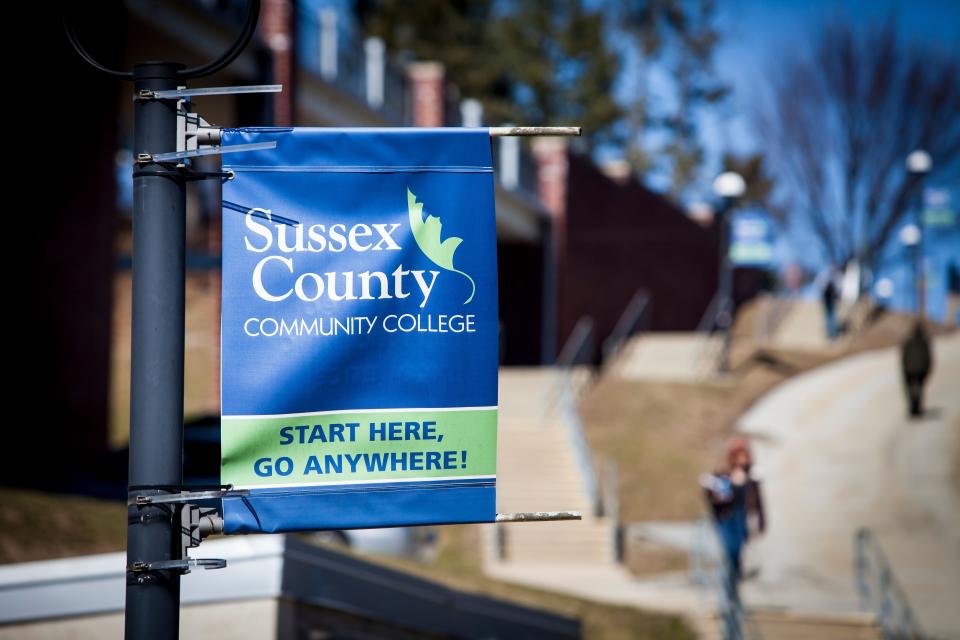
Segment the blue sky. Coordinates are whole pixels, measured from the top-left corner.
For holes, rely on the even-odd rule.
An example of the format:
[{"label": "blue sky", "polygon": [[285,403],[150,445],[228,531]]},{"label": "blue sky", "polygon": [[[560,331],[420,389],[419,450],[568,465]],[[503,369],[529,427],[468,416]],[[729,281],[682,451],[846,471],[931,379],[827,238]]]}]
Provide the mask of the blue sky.
[{"label": "blue sky", "polygon": [[750,106],[772,65],[780,54],[805,45],[811,33],[833,18],[847,18],[855,22],[879,23],[893,15],[901,35],[908,41],[916,39],[957,49],[960,42],[960,0],[849,0],[845,2],[824,0],[718,0],[718,24],[723,36],[715,58],[716,70],[734,89],[729,111],[734,115],[721,126],[708,126],[705,132],[708,144],[716,150],[750,151],[756,145],[746,119]]},{"label": "blue sky", "polygon": [[[818,27],[836,18],[845,18],[855,22],[878,23],[892,16],[904,41],[916,40],[960,52],[960,0],[867,0],[842,2],[822,0],[718,0],[718,23],[724,37],[715,57],[716,70],[734,89],[725,117],[709,118],[703,123],[705,143],[715,158],[725,150],[748,152],[762,148],[752,133],[749,121],[751,103],[755,101],[779,55],[801,46]],[[943,274],[950,259],[960,259],[960,233],[955,229],[930,229],[925,249],[928,278],[928,303],[932,312],[939,317],[944,307]],[[890,262],[875,278],[888,278],[893,282],[895,293],[890,303],[895,307],[909,309],[912,304],[910,261],[895,241],[890,248]],[[960,211],[960,185],[956,184],[929,185],[951,191],[952,210]],[[781,242],[782,257],[790,260],[791,243]]]}]

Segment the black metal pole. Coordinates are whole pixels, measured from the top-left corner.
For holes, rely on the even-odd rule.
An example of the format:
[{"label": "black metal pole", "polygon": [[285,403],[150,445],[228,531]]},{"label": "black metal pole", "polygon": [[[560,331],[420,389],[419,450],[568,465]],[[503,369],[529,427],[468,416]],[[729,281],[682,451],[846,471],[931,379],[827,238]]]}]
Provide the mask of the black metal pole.
[{"label": "black metal pole", "polygon": [[735,204],[735,199],[730,197],[724,197],[722,206],[718,213],[720,249],[720,267],[718,287],[720,296],[719,302],[718,325],[723,332],[721,350],[718,365],[719,373],[728,373],[730,368],[729,357],[734,310],[733,297],[733,267],[730,255],[730,243],[731,239],[730,216]]},{"label": "black metal pole", "polygon": [[[148,161],[138,164],[134,173],[133,234],[133,288],[131,406],[128,496],[174,493],[182,481],[184,327],[185,181],[178,176],[171,177],[164,167]],[[129,506],[125,634],[127,639],[169,639],[178,638],[180,575],[177,571],[130,571],[135,564],[180,558],[180,529],[175,508],[169,505]],[[177,100],[134,99],[134,155],[167,152],[177,150]],[[174,89],[178,86],[177,72],[183,66],[175,63],[150,62],[136,65],[134,73],[135,91]]]},{"label": "black metal pole", "polygon": [[921,173],[919,177],[916,214],[919,237],[915,247],[914,264],[914,280],[916,292],[917,319],[925,320],[926,310],[926,277],[924,261],[924,244],[926,240],[925,209],[924,193],[926,173]]}]

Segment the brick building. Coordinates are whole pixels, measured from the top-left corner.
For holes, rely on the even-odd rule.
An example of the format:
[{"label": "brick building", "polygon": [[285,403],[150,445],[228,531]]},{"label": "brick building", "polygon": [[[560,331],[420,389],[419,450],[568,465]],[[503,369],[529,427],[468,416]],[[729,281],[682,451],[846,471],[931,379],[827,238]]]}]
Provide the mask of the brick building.
[{"label": "brick building", "polygon": [[609,175],[586,156],[572,152],[565,139],[541,139],[533,145],[539,168],[540,198],[551,214],[556,296],[556,344],[559,349],[582,317],[592,318],[596,337],[601,340],[611,333],[634,294],[644,289],[650,296],[650,330],[690,331],[696,328],[717,289],[719,256],[716,229],[698,224],[668,200],[644,187],[628,173]]},{"label": "brick building", "polygon": [[[75,96],[69,109],[51,94],[49,76],[34,73],[24,85],[27,94],[38,96],[30,113],[37,121],[57,124],[57,144],[74,159],[43,202],[45,213],[39,244],[40,318],[23,342],[38,346],[28,359],[27,384],[19,395],[30,406],[43,406],[62,419],[49,428],[48,469],[42,476],[47,484],[76,486],[75,459],[87,460],[84,467],[122,475],[127,463],[121,455],[99,466],[88,462],[126,445],[128,413],[130,334],[130,84],[96,74],[71,51],[56,20],[46,19],[39,7],[33,23],[46,29],[34,39],[63,67],[56,83],[60,95]],[[637,288],[648,288],[653,298],[654,329],[693,329],[716,285],[714,234],[690,222],[677,208],[634,182],[619,183],[605,176],[588,158],[570,152],[563,140],[540,139],[535,149],[517,138],[494,139],[502,360],[506,365],[551,363],[579,317],[593,316],[599,339],[610,331]],[[207,86],[283,83],[283,94],[198,98],[196,107],[209,122],[222,126],[286,124],[313,126],[477,126],[484,123],[475,101],[456,102],[441,65],[425,61],[398,69],[380,40],[363,38],[335,2],[265,0],[258,34],[234,65],[201,83]],[[128,69],[136,60],[175,59],[194,66],[212,59],[230,43],[242,18],[242,6],[186,0],[170,3],[130,0],[121,11],[90,19],[80,34],[96,55],[115,67]],[[185,409],[188,417],[219,413],[219,185],[213,180],[188,187],[187,312]],[[25,166],[42,166],[49,161],[46,146],[24,139]],[[7,469],[8,482],[37,483],[15,465]],[[215,169],[216,159],[197,163],[198,168]]]}]

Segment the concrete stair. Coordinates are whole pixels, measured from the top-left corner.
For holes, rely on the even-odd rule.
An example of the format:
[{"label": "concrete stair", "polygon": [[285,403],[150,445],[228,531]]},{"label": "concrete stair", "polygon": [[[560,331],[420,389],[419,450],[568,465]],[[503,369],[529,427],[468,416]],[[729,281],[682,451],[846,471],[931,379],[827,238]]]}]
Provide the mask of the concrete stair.
[{"label": "concrete stair", "polygon": [[505,420],[501,417],[498,441],[498,509],[502,512],[571,510],[590,511],[591,507],[581,479],[576,459],[567,442],[567,435],[561,425],[547,425]]},{"label": "concrete stair", "polygon": [[[867,613],[840,613],[812,612],[796,610],[759,608],[748,611],[743,630],[743,637],[747,640],[758,637],[767,640],[879,640],[883,637],[882,630],[872,615]],[[718,614],[714,612],[696,621],[696,626],[701,640],[721,640],[723,636],[723,623]]]},{"label": "concrete stair", "polygon": [[779,348],[803,350],[822,350],[830,346],[830,342],[825,333],[825,315],[820,301],[816,299],[797,299],[792,301],[776,328],[771,334],[769,341],[771,345]]},{"label": "concrete stair", "polygon": [[515,561],[527,564],[546,563],[592,563],[601,564],[613,562],[616,554],[613,527],[604,519],[589,518],[578,522],[562,522],[521,523],[505,526],[504,536],[505,546],[505,562]]},{"label": "concrete stair", "polygon": [[557,391],[558,373],[556,369],[549,367],[505,367],[500,369],[499,378],[499,399],[500,421],[503,422],[545,425],[545,412],[551,405]]},{"label": "concrete stair", "polygon": [[[502,559],[496,557],[494,544],[488,545],[488,560],[499,564],[616,563],[615,526],[610,520],[595,517],[583,474],[567,427],[558,411],[551,408],[557,394],[558,372],[551,368],[503,368],[500,373],[498,449],[498,513],[574,510],[583,513],[583,521],[515,523],[500,525],[500,538],[503,542]],[[490,535],[498,535],[492,527]]]},{"label": "concrete stair", "polygon": [[764,640],[806,640],[812,638],[823,640],[879,640],[883,635],[872,614],[841,614],[811,613],[799,611],[781,611],[760,609],[749,612],[750,622]]},{"label": "concrete stair", "polygon": [[695,332],[647,333],[631,338],[612,368],[614,374],[627,379],[687,382],[697,381],[712,374],[712,365],[716,363],[722,344],[722,337],[718,334],[712,335]]}]

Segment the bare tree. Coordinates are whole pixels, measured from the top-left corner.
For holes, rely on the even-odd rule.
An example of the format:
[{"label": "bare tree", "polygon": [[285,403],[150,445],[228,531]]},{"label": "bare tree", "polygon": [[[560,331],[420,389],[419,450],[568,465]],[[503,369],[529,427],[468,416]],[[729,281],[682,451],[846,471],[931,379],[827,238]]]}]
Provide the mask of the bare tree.
[{"label": "bare tree", "polygon": [[960,71],[957,52],[942,51],[921,44],[905,45],[898,37],[891,20],[883,26],[857,30],[849,24],[837,22],[816,34],[809,52],[796,52],[774,65],[769,100],[757,118],[759,132],[784,201],[782,209],[793,220],[807,223],[822,245],[828,259],[839,266],[852,259],[875,268],[890,237],[907,212],[918,204],[920,180],[905,170],[905,158],[914,149],[924,149],[932,156],[935,176],[956,175],[960,161]]}]

